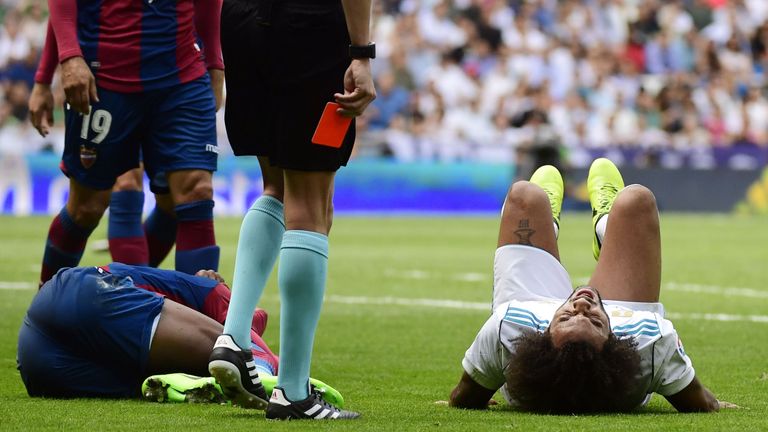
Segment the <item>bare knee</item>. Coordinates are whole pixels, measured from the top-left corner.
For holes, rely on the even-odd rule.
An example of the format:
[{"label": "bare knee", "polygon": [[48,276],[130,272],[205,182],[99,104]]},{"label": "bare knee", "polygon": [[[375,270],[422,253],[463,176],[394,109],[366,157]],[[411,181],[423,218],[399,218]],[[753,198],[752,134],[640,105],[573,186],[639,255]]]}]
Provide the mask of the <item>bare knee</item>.
[{"label": "bare knee", "polygon": [[109,199],[109,195],[105,195],[106,199],[102,199],[100,196],[96,196],[90,199],[81,201],[72,201],[67,203],[67,210],[72,220],[74,221],[76,225],[83,227],[94,227],[98,224],[108,205]]},{"label": "bare knee", "polygon": [[508,191],[504,206],[505,209],[516,209],[524,211],[529,211],[538,207],[549,208],[549,202],[546,194],[541,187],[527,181],[518,181],[513,184]]},{"label": "bare knee", "polygon": [[114,192],[123,191],[143,191],[143,170],[139,168],[127,172],[117,178],[113,190]]},{"label": "bare knee", "polygon": [[169,183],[173,200],[176,205],[198,201],[209,200],[213,198],[212,176],[211,172],[202,170],[175,171],[169,175]]},{"label": "bare knee", "polygon": [[629,217],[637,218],[644,217],[651,217],[657,220],[658,210],[656,200],[652,191],[646,187],[638,184],[634,184],[628,186],[620,192],[611,210],[611,216],[621,213],[625,214]]}]

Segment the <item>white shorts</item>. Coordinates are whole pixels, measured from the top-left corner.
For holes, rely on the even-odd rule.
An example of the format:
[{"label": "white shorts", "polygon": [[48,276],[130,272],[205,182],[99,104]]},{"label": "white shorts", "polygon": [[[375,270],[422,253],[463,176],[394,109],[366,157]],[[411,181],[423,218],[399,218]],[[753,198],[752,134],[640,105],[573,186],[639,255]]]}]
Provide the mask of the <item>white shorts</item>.
[{"label": "white shorts", "polygon": [[[525,301],[544,301],[556,299],[563,301],[573,292],[573,285],[567,272],[560,262],[549,253],[541,249],[530,246],[520,245],[505,245],[496,250],[494,262],[494,284],[492,304],[492,311],[499,305],[512,300]],[[611,300],[603,300],[604,304],[620,306],[633,310],[654,312],[664,316],[664,309],[661,303],[634,302]]]}]

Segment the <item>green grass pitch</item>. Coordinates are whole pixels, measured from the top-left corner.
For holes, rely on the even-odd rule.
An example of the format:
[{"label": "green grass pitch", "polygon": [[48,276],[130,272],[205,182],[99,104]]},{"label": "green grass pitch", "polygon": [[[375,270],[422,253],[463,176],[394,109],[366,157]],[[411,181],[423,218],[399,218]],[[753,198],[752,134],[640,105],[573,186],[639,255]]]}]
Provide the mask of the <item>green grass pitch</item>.
[{"label": "green grass pitch", "polygon": [[[28,398],[15,368],[16,335],[25,310],[33,295],[49,218],[0,218],[0,431],[202,430],[207,431],[308,430],[521,430],[604,430],[627,431],[768,430],[768,218],[662,214],[662,232],[664,261],[662,299],[692,358],[699,378],[720,398],[744,407],[713,414],[676,414],[668,403],[656,395],[647,409],[634,414],[587,416],[543,416],[516,412],[500,406],[485,412],[455,410],[435,402],[445,400],[461,374],[460,359],[489,312],[482,305],[490,300],[492,261],[498,227],[496,218],[410,218],[338,217],[333,228],[327,295],[315,345],[312,375],[332,384],[344,394],[348,407],[364,413],[360,421],[336,423],[265,423],[263,413],[225,406],[157,404],[131,400],[45,400]],[[593,268],[588,214],[564,214],[560,242],[562,261],[576,281],[587,278]],[[227,279],[231,278],[240,219],[216,219],[218,240],[222,248],[221,271]],[[261,305],[272,313],[265,340],[278,350],[278,294],[274,278],[270,280]],[[82,265],[103,264],[109,260],[107,255],[87,251]],[[105,237],[103,223],[93,239]]]}]

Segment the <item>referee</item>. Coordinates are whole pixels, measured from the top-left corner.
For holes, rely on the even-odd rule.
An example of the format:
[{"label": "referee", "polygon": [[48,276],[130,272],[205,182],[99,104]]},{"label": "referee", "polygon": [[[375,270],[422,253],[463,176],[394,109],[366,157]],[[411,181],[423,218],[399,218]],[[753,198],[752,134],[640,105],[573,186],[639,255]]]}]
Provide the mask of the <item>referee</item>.
[{"label": "referee", "polygon": [[[209,369],[231,398],[236,395],[248,397],[255,407],[266,407],[266,417],[272,419],[322,419],[357,418],[359,413],[342,410],[325,402],[308,384],[314,336],[325,290],[328,254],[328,236],[332,222],[335,172],[349,161],[355,138],[354,119],[339,147],[312,144],[312,138],[327,102],[338,103],[337,113],[347,117],[358,117],[376,96],[371,74],[370,60],[375,57],[375,45],[370,42],[371,0],[224,0],[221,19],[221,42],[225,65],[227,95],[225,121],[229,139],[236,155],[258,156],[265,191],[246,214],[241,227],[233,280],[231,303],[222,335],[217,340],[210,358]],[[278,281],[281,298],[280,357],[277,385],[267,405],[263,388],[256,373],[250,348],[251,318],[279,253]]]}]

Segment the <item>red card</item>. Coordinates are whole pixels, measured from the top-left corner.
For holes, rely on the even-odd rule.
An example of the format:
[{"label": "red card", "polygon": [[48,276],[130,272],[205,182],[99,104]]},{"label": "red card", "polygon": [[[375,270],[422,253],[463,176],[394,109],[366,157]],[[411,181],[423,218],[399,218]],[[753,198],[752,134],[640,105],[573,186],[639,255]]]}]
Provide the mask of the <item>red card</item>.
[{"label": "red card", "polygon": [[353,118],[344,116],[336,112],[340,105],[330,101],[326,105],[315,131],[311,141],[313,144],[322,145],[335,148],[340,148]]}]

